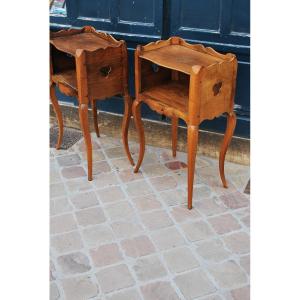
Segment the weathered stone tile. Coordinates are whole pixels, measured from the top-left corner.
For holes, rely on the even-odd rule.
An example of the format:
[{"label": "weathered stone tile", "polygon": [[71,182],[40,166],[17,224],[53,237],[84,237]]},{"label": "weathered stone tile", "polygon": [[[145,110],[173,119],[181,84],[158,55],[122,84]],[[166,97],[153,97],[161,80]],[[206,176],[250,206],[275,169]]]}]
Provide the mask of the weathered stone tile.
[{"label": "weathered stone tile", "polygon": [[89,271],[91,268],[88,257],[84,254],[80,252],[76,252],[74,253],[68,254],[60,256],[57,258],[57,262],[63,274],[69,275],[70,274],[74,274],[83,273]]},{"label": "weathered stone tile", "polygon": [[196,166],[197,168],[201,168],[212,167],[214,165],[212,161],[213,160],[207,157],[202,157],[204,156],[200,157],[199,156],[197,157]]},{"label": "weathered stone tile", "polygon": [[180,300],[179,296],[177,294],[174,289],[169,282],[163,281],[156,281],[158,282],[150,283],[141,287],[142,295],[143,293],[144,300]]},{"label": "weathered stone tile", "polygon": [[247,208],[239,210],[234,211],[234,216],[236,216],[246,227],[250,228],[250,207],[247,207]]},{"label": "weathered stone tile", "polygon": [[90,192],[78,193],[72,196],[71,197],[70,199],[76,209],[83,209],[98,205],[99,203],[97,199],[97,197],[94,191],[88,191]]},{"label": "weathered stone tile", "polygon": [[167,275],[167,272],[158,257],[154,256],[146,257],[144,257],[136,260],[135,264],[134,264],[133,268],[137,276],[140,281],[146,281],[155,279],[163,277]]},{"label": "weathered stone tile", "polygon": [[62,178],[61,178],[59,170],[55,169],[51,167],[50,168],[50,182],[51,184],[56,183],[58,183],[62,181]]},{"label": "weathered stone tile", "polygon": [[121,264],[121,265],[114,266],[103,269],[100,270],[96,275],[102,291],[105,293],[107,293],[118,290],[120,289],[129,287],[135,284],[135,282],[129,271],[127,266],[125,264]]},{"label": "weathered stone tile", "polygon": [[231,254],[230,252],[225,249],[223,244],[221,240],[215,239],[214,240],[204,241],[199,243],[196,251],[201,257],[210,262],[220,262],[228,258]]},{"label": "weathered stone tile", "polygon": [[[83,139],[77,143],[76,142],[76,146],[79,152],[86,152],[86,148],[84,139]],[[99,142],[97,142],[94,140],[92,140],[92,148],[93,150],[97,150],[101,148],[100,147],[98,143]]]},{"label": "weathered stone tile", "polygon": [[113,158],[118,158],[126,156],[125,151],[123,147],[113,147],[115,148],[106,149],[105,152],[108,158],[112,159]]},{"label": "weathered stone tile", "polygon": [[206,274],[201,270],[198,269],[181,275],[178,275],[174,280],[176,284],[186,299],[193,299],[197,297],[204,296],[212,293],[216,291],[216,289],[213,284],[214,283],[211,283]]},{"label": "weathered stone tile", "polygon": [[[151,151],[146,151],[144,157],[142,166],[144,166],[148,164],[153,164],[157,163],[159,159],[158,158],[156,154],[157,153],[149,152]],[[149,146],[146,147],[149,148]],[[138,151],[137,152],[138,154]]]},{"label": "weathered stone tile", "polygon": [[172,190],[164,191],[160,193],[160,197],[163,199],[164,203],[168,206],[174,206],[184,204],[188,203],[187,202],[187,193],[181,189],[175,189],[177,190]]},{"label": "weathered stone tile", "polygon": [[112,223],[111,228],[112,226],[113,231],[117,238],[129,238],[143,232],[143,230],[142,226],[138,223],[131,221],[119,221]]},{"label": "weathered stone tile", "polygon": [[55,198],[50,200],[50,215],[52,216],[69,212],[73,210],[73,209],[68,200],[66,197],[62,197],[64,198]]},{"label": "weathered stone tile", "polygon": [[132,198],[132,200],[139,211],[142,212],[150,210],[159,209],[161,208],[161,205],[157,198],[155,194],[149,194],[149,195],[138,197],[136,197]]},{"label": "weathered stone tile", "polygon": [[101,224],[101,225],[92,226],[90,227],[84,228],[82,232],[83,238],[88,247],[93,247],[98,246],[105,243],[110,242],[114,240],[114,236],[112,231],[111,228],[106,225]]},{"label": "weathered stone tile", "polygon": [[134,258],[147,255],[152,253],[156,251],[155,250],[154,246],[147,236],[144,235],[133,238],[121,241],[121,245],[126,255]]},{"label": "weathered stone tile", "polygon": [[230,214],[226,214],[224,215],[218,216],[208,219],[208,221],[216,232],[221,235],[222,234],[227,233],[232,231],[237,230],[241,227],[236,219]]},{"label": "weathered stone tile", "polygon": [[106,299],[109,300],[142,300],[142,299],[138,293],[136,289],[129,289],[124,291],[118,292],[110,296],[107,296]]},{"label": "weathered stone tile", "polygon": [[62,253],[74,251],[79,250],[83,248],[83,244],[80,235],[77,230],[72,232],[63,234],[52,237],[50,245],[51,245],[51,249],[54,249],[58,254]]},{"label": "weathered stone tile", "polygon": [[239,288],[231,291],[231,294],[234,300],[250,300],[250,286],[244,286],[246,287]]},{"label": "weathered stone tile", "polygon": [[[92,156],[93,162],[102,161],[100,160],[105,160],[105,157],[102,150],[93,150],[92,152]],[[80,153],[83,161],[86,161],[87,159],[87,155],[85,150],[84,152]]]},{"label": "weathered stone tile", "polygon": [[[213,192],[219,196],[230,195],[230,194],[238,192],[237,188],[234,185],[231,181],[229,177],[226,178],[228,188],[224,188],[222,184],[220,179],[215,178],[215,182],[209,184],[210,187],[212,188]],[[226,168],[225,171],[226,173]]]},{"label": "weathered stone tile", "polygon": [[56,216],[50,218],[50,232],[51,234],[55,234],[62,233],[74,230],[78,227],[77,226],[75,220],[72,214],[68,213],[70,214],[67,214]]},{"label": "weathered stone tile", "polygon": [[87,178],[83,177],[84,178],[79,178],[66,181],[66,185],[70,193],[75,193],[89,190],[93,189],[93,181],[88,181]]},{"label": "weathered stone tile", "polygon": [[233,261],[227,261],[225,262],[220,264],[216,264],[210,265],[208,267],[209,272],[211,273],[220,287],[224,289],[231,289],[242,284],[247,283],[247,277],[240,267]]},{"label": "weathered stone tile", "polygon": [[147,164],[142,166],[143,173],[148,177],[160,176],[164,175],[170,171],[164,166],[159,163],[154,163],[156,164]]},{"label": "weathered stone tile", "polygon": [[79,155],[75,153],[73,154],[72,154],[61,156],[56,157],[56,159],[59,165],[63,167],[70,166],[79,165],[81,163],[81,159]]},{"label": "weathered stone tile", "polygon": [[116,202],[124,199],[126,196],[122,190],[119,186],[113,186],[111,187],[105,188],[97,191],[97,194],[102,203],[107,203]]},{"label": "weathered stone tile", "polygon": [[60,297],[60,293],[56,283],[54,282],[53,281],[50,285],[50,300],[58,300]]},{"label": "weathered stone tile", "polygon": [[244,216],[246,217],[241,218],[241,222],[246,226],[249,228],[250,228],[250,214],[248,215]]},{"label": "weathered stone tile", "polygon": [[226,209],[223,203],[216,197],[211,197],[213,198],[203,198],[199,201],[194,202],[193,205],[199,212],[207,216],[211,216],[213,215],[222,213],[226,211]]},{"label": "weathered stone tile", "polygon": [[92,249],[90,250],[90,254],[93,261],[94,266],[97,267],[101,267],[113,264],[118,262],[122,260],[122,254],[121,254],[118,246],[115,242],[111,244],[104,245],[97,247],[99,248]]},{"label": "weathered stone tile", "polygon": [[165,175],[167,176],[156,177],[154,178],[150,178],[150,180],[152,184],[157,191],[161,191],[171,189],[173,189],[177,187],[177,183],[173,177],[169,175]]},{"label": "weathered stone tile", "polygon": [[82,177],[87,175],[86,172],[82,166],[72,166],[70,167],[64,167],[61,172],[63,177],[68,179]]},{"label": "weathered stone tile", "polygon": [[[127,157],[121,157],[123,158],[111,159],[110,161],[112,165],[112,168],[118,172],[127,171],[129,172],[127,173],[131,173],[130,175],[133,179],[135,174],[136,175],[139,175],[134,173],[130,163]],[[136,176],[137,179],[138,176]],[[128,169],[129,168],[131,169]]]},{"label": "weathered stone tile", "polygon": [[[102,176],[103,173],[107,173],[111,172],[111,168],[109,164],[105,161],[99,161],[97,162],[93,162],[93,175],[100,175]],[[96,176],[98,177],[100,176]]]},{"label": "weathered stone tile", "polygon": [[165,250],[179,246],[185,244],[185,240],[179,232],[175,227],[170,227],[154,232],[151,236],[155,244],[159,249],[160,250]]},{"label": "weathered stone tile", "polygon": [[144,180],[139,180],[141,181],[135,181],[127,184],[126,186],[126,190],[129,196],[131,197],[135,197],[145,195],[152,193],[153,193],[153,191],[149,184]]},{"label": "weathered stone tile", "polygon": [[125,201],[121,201],[123,202],[117,202],[106,206],[105,209],[106,212],[112,221],[114,221],[122,219],[131,219],[134,214],[134,210],[133,209],[129,203]]},{"label": "weathered stone tile", "polygon": [[66,191],[63,183],[52,183],[54,184],[50,184],[50,197],[52,198],[56,197],[60,197],[65,196]]},{"label": "weathered stone tile", "polygon": [[102,188],[111,186],[116,185],[117,185],[120,183],[116,174],[112,172],[110,173],[103,173],[98,179],[97,177],[93,179],[93,183],[96,188]]},{"label": "weathered stone tile", "polygon": [[[208,198],[212,196],[212,189],[208,186],[203,184],[199,185],[195,185],[194,183],[193,194],[193,202],[200,201],[204,198]],[[186,191],[187,193],[187,188]]]},{"label": "weathered stone tile", "polygon": [[125,169],[118,172],[119,176],[124,183],[132,182],[132,181],[144,179],[144,176],[142,172],[134,173],[132,168],[128,169]]},{"label": "weathered stone tile", "polygon": [[243,194],[237,191],[229,194],[223,195],[222,195],[219,197],[221,201],[225,204],[225,206],[232,209],[236,209],[249,206],[249,201],[247,197]]},{"label": "weathered stone tile", "polygon": [[223,298],[222,298],[218,295],[211,295],[203,298],[201,297],[202,298],[198,298],[196,299],[203,300],[223,300]]},{"label": "weathered stone tile", "polygon": [[179,223],[184,222],[189,220],[198,219],[201,217],[198,211],[193,209],[191,210],[187,209],[187,207],[185,206],[178,206],[173,208],[172,207],[171,214],[175,220],[175,221]]},{"label": "weathered stone tile", "polygon": [[248,234],[244,232],[238,232],[223,237],[223,239],[227,247],[233,252],[237,254],[245,254],[250,252],[250,238]]},{"label": "weathered stone tile", "polygon": [[167,265],[167,266],[172,273],[178,273],[189,270],[195,268],[199,266],[199,263],[195,257],[190,249],[186,247],[181,247],[183,248],[176,248],[164,253],[164,259]]},{"label": "weathered stone tile", "polygon": [[160,152],[159,157],[160,161],[164,162],[169,161],[170,161],[174,160],[174,158],[171,151],[169,150],[164,150]]},{"label": "weathered stone tile", "polygon": [[[178,186],[183,188],[183,187],[187,186],[187,170],[183,169],[178,169],[180,170],[174,171],[171,174],[177,183]],[[195,175],[194,181],[194,185],[198,183]]]},{"label": "weathered stone tile", "polygon": [[112,148],[119,146],[122,144],[120,140],[115,138],[106,136],[102,134],[101,133],[101,137],[98,141],[101,146],[101,148],[105,149]]},{"label": "weathered stone tile", "polygon": [[56,272],[56,269],[54,264],[52,260],[50,260],[49,269],[50,273],[49,276],[50,274],[49,278],[50,276],[50,281],[52,281],[56,279],[56,274],[55,276]]},{"label": "weathered stone tile", "polygon": [[188,239],[189,240],[193,242],[195,241],[202,240],[212,237],[214,234],[213,232],[208,225],[208,224],[203,221],[199,221],[195,222],[185,223],[181,225],[183,230],[185,234]]},{"label": "weathered stone tile", "polygon": [[78,224],[82,226],[94,225],[102,223],[106,221],[103,211],[100,207],[92,207],[94,208],[90,208],[82,210],[76,212],[76,216]]},{"label": "weathered stone tile", "polygon": [[143,223],[149,230],[155,230],[170,226],[174,223],[173,222],[166,212],[162,210],[158,211],[155,211],[147,213],[142,214],[140,215]]},{"label": "weathered stone tile", "polygon": [[63,287],[66,298],[66,300],[78,300],[89,299],[97,296],[99,291],[97,284],[94,283],[90,277],[91,276],[79,276],[81,277],[76,277],[64,279],[63,278],[62,283]]},{"label": "weathered stone tile", "polygon": [[172,162],[168,162],[164,164],[169,170],[174,170],[172,171],[176,170],[183,169],[187,168],[187,164],[183,162],[179,161],[170,161]]},{"label": "weathered stone tile", "polygon": [[240,264],[242,268],[246,271],[249,276],[250,274],[250,255],[245,255],[247,256],[240,257]]}]

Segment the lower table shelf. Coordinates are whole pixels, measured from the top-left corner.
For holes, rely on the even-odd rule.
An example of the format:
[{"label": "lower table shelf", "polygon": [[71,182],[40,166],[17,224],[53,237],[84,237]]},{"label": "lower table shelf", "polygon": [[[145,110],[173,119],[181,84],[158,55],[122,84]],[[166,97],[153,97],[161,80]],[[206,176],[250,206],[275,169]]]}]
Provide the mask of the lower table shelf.
[{"label": "lower table shelf", "polygon": [[184,114],[188,113],[189,86],[179,81],[174,81],[172,80],[150,88],[148,88],[141,93],[140,96],[141,98],[145,98],[145,100],[153,99],[157,103],[164,106],[174,109]]},{"label": "lower table shelf", "polygon": [[70,69],[62,72],[57,73],[52,75],[52,80],[57,84],[61,84],[59,83],[66,85],[71,88],[77,91],[77,83],[76,72],[74,69]]}]

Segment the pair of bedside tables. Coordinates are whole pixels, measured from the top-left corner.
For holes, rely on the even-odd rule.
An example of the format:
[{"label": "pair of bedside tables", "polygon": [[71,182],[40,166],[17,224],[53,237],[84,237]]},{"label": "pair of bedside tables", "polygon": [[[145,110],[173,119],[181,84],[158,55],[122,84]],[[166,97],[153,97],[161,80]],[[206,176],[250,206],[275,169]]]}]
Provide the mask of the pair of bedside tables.
[{"label": "pair of bedside tables", "polygon": [[183,119],[187,123],[188,137],[188,208],[192,209],[193,184],[200,123],[204,120],[212,119],[227,112],[227,126],[223,142],[220,149],[219,164],[220,176],[224,187],[227,187],[224,171],[224,163],[226,152],[232,137],[236,123],[236,117],[233,110],[237,68],[237,58],[232,54],[223,55],[210,48],[199,45],[189,44],[179,37],[175,37],[151,43],[145,46],[138,46],[135,52],[135,99],[133,103],[128,91],[128,76],[127,49],[124,41],[118,41],[108,34],[96,32],[94,28],[87,26],[80,30],[75,29],[59,31],[50,35],[50,97],[57,116],[59,127],[58,149],[61,145],[63,130],[63,124],[61,112],[55,94],[55,85],[63,94],[78,97],[80,122],[86,146],[88,165],[88,179],[92,181],[92,146],[88,123],[88,105],[91,104],[93,112],[95,131],[99,137],[96,106],[95,102],[118,94],[124,96],[125,107],[122,128],[122,136],[124,148],[131,165],[134,165],[128,146],[128,129],[131,116],[133,114],[135,125],[139,135],[140,143],[139,159],[133,171],[137,173],[142,163],[145,150],[145,139],[141,116],[141,103],[145,102],[151,109],[172,119],[172,144],[173,156],[176,156],[178,118]]}]

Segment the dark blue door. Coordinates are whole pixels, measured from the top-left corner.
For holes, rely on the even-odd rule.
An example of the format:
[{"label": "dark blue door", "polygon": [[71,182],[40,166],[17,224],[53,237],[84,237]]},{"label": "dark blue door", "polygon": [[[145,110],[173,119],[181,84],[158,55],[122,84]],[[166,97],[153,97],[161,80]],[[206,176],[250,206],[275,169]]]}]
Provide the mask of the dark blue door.
[{"label": "dark blue door", "polygon": [[[66,0],[66,10],[59,13],[52,11],[50,19],[52,31],[67,27],[81,27],[85,25],[93,25],[96,29],[110,32],[116,39],[124,39],[127,43],[129,55],[130,77],[130,92],[134,96],[134,71],[133,54],[137,44],[143,44],[160,39],[164,39],[174,35],[180,36],[192,43],[201,43],[206,46],[210,46],[221,52],[230,52],[236,54],[239,62],[238,70],[237,91],[235,101],[238,120],[235,135],[250,137],[250,4],[250,0],[129,0]],[[123,100],[115,98],[115,101],[106,101],[99,103],[102,110],[122,113],[123,107]],[[225,118],[221,117],[212,121],[204,122],[200,128],[223,132],[225,128]],[[143,113],[143,117],[160,120],[160,116],[145,107]],[[60,98],[69,101],[71,100],[61,95]]]}]

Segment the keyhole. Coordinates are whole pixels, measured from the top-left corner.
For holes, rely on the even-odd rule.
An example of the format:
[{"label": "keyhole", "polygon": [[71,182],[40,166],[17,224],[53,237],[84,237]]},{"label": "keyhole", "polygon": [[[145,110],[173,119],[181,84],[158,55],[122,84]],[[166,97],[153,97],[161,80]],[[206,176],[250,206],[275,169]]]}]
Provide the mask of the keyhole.
[{"label": "keyhole", "polygon": [[214,96],[218,95],[220,92],[220,90],[222,86],[222,82],[220,82],[222,81],[218,82],[215,84],[214,84],[213,88]]},{"label": "keyhole", "polygon": [[100,71],[102,75],[102,76],[107,77],[108,77],[108,76],[110,73],[112,69],[111,70],[111,66],[105,66],[101,68],[100,67]]}]

